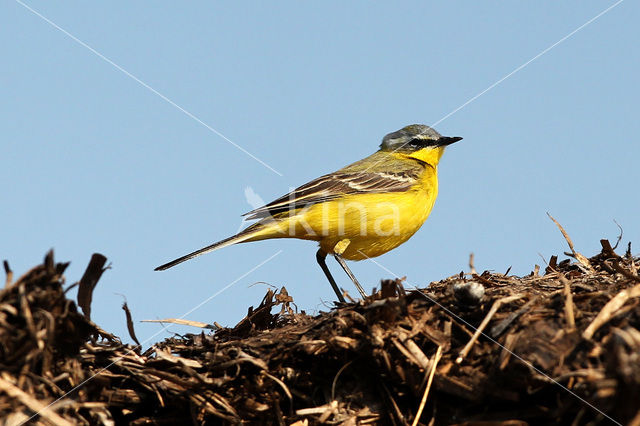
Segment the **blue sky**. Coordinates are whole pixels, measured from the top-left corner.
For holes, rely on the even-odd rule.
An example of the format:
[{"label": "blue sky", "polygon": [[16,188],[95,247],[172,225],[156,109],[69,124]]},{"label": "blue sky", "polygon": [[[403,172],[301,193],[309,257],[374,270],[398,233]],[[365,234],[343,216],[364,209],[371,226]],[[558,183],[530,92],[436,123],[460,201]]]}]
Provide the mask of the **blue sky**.
[{"label": "blue sky", "polygon": [[[1,179],[3,190],[1,258],[8,260],[17,275],[39,262],[47,250],[54,247],[58,261],[72,261],[66,275],[70,283],[80,278],[93,251],[106,255],[113,267],[104,274],[94,294],[93,319],[104,328],[126,338],[126,325],[120,305],[125,294],[135,320],[180,317],[205,301],[188,319],[232,325],[245,315],[248,306],[258,304],[268,285],[286,286],[299,308],[313,314],[336,298],[315,261],[316,244],[303,241],[266,241],[227,248],[161,273],[153,267],[238,231],[240,214],[252,209],[245,195],[247,190],[268,201],[315,177],[337,169],[374,152],[385,134],[411,123],[435,124],[440,133],[465,139],[447,150],[440,166],[440,195],[430,219],[409,242],[375,261],[420,287],[468,268],[468,256],[473,251],[477,268],[526,274],[550,256],[567,250],[564,240],[545,212],[550,212],[565,226],[579,251],[590,256],[598,251],[600,238],[617,238],[616,220],[624,229],[623,243],[640,243],[639,200],[637,195],[640,119],[638,2],[624,1],[492,88],[499,81],[616,2],[588,1],[548,2],[404,2],[400,4],[363,2],[271,3],[143,2],[29,2],[23,3],[121,68],[117,68],[16,1],[0,4],[0,125],[3,131]],[[367,290],[393,275],[370,261],[350,264]],[[186,328],[173,327],[166,333],[157,324],[136,324],[139,339],[153,341]],[[340,285],[358,294],[333,260],[328,261]]]}]

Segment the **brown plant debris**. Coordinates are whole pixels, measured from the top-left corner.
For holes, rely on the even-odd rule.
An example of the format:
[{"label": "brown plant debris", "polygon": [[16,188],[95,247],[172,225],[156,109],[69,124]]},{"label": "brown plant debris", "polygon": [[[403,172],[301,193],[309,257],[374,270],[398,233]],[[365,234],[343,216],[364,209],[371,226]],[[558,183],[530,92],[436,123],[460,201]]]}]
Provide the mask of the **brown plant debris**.
[{"label": "brown plant debris", "polygon": [[[314,316],[293,311],[293,299],[283,289],[276,293],[269,290],[261,303],[234,327],[166,339],[141,353],[139,346],[126,345],[91,322],[65,295],[63,273],[67,264],[54,262],[53,253],[48,253],[44,262],[14,281],[6,262],[7,285],[0,293],[0,424],[86,424],[271,424],[275,425],[440,424],[638,424],[640,416],[640,295],[637,262],[629,252],[620,257],[605,239],[601,254],[588,258],[558,262],[554,255],[545,271],[521,277],[497,273],[457,274],[418,291],[404,290],[401,280],[383,280],[380,291],[356,303],[343,304]],[[102,269],[94,263],[89,276],[99,277]]]}]

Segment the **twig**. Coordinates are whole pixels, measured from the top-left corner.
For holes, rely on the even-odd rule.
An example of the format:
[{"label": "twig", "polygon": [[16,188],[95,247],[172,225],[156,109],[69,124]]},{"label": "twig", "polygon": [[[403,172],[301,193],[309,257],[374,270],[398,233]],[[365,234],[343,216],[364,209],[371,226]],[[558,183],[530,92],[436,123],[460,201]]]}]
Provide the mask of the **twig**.
[{"label": "twig", "polygon": [[[415,363],[423,369],[427,370],[430,364],[429,359],[420,348],[406,333],[402,332],[396,332],[399,343],[396,343],[398,340],[394,339],[393,338],[393,342],[404,355],[410,360]],[[402,350],[402,348],[406,349],[408,353]],[[400,344],[402,347],[398,347]]]},{"label": "twig", "polygon": [[617,238],[615,246],[613,248],[614,250],[617,249],[617,248],[619,244],[622,239],[623,235],[623,229],[619,223],[614,219],[614,223],[616,224],[620,231],[620,233],[618,237]]},{"label": "twig", "polygon": [[[403,414],[397,404],[391,393],[385,384],[381,381],[381,385],[387,397],[391,403],[393,409],[392,413],[402,425],[408,425],[408,424]],[[394,417],[389,416],[389,417],[395,425]]]},{"label": "twig", "polygon": [[[620,260],[618,259],[613,259],[612,263],[610,266],[617,272],[629,279],[640,282],[640,277],[637,275],[630,272],[620,265]],[[609,265],[606,260],[604,263],[608,265],[609,267]]]},{"label": "twig", "polygon": [[11,269],[7,260],[4,260],[3,263],[4,269],[6,274],[5,287],[6,288],[10,287],[13,277],[13,272]]},{"label": "twig", "polygon": [[442,346],[438,346],[438,348],[434,357],[430,371],[429,376],[425,390],[422,399],[415,417],[413,423],[412,421],[412,426],[416,426],[418,423],[427,400],[428,395],[435,373],[437,365],[441,357],[442,351]]},{"label": "twig", "polygon": [[631,242],[629,242],[625,256],[629,261],[629,265],[630,271],[633,275],[637,275],[638,272],[635,263],[634,258],[631,252]]},{"label": "twig", "polygon": [[142,320],[139,322],[156,323],[170,323],[174,324],[191,326],[206,329],[217,330],[222,327],[218,325],[214,324],[210,324],[202,322],[192,320],[167,318],[168,319],[148,320]]},{"label": "twig", "polygon": [[497,311],[502,304],[510,303],[511,302],[522,298],[524,295],[515,295],[506,297],[496,300],[483,320],[469,341],[461,351],[456,359],[456,363],[460,364],[464,359],[471,349],[473,345],[480,335],[484,330],[490,321],[493,316]]},{"label": "twig", "polygon": [[[604,261],[604,266],[609,268],[615,271],[632,280],[640,282],[640,278],[635,272],[635,266],[633,262],[633,257],[631,256],[631,260],[630,264],[632,268],[631,272],[625,268],[620,264],[623,258],[614,252],[614,250],[611,246],[609,241],[605,239],[600,240],[602,248],[602,253],[610,257]],[[608,261],[613,262],[609,265]]]},{"label": "twig", "polygon": [[[157,347],[153,348],[157,358],[172,363],[182,365],[191,369],[199,369],[203,367],[202,363],[197,360],[183,357],[176,355],[172,354],[170,349],[164,349]],[[203,379],[196,372],[192,370],[195,374],[191,376],[199,380]]]},{"label": "twig", "polygon": [[337,408],[337,401],[331,401],[333,402],[316,407],[300,409],[296,410],[296,414],[300,416],[310,415],[317,414],[321,414],[329,410],[333,410]]},{"label": "twig", "polygon": [[554,218],[547,212],[548,217],[554,222],[561,232],[569,246],[574,258],[585,268],[590,272],[594,272],[594,270],[588,259],[583,255],[575,250],[573,243],[568,234],[558,221]]},{"label": "twig", "polygon": [[520,308],[516,311],[508,315],[508,316],[493,327],[491,329],[489,334],[494,339],[498,337],[518,318],[530,310],[531,308],[538,299],[538,296],[534,296]]},{"label": "twig", "polygon": [[352,362],[353,361],[349,361],[339,369],[334,378],[332,383],[331,394],[331,401],[335,400],[335,391],[338,379],[341,374]]},{"label": "twig", "polygon": [[18,285],[18,289],[20,300],[20,308],[22,312],[22,315],[25,320],[28,329],[33,338],[36,342],[37,346],[39,350],[44,350],[44,343],[38,334],[35,325],[32,314],[26,294],[26,288],[25,282],[20,282]]},{"label": "twig", "polygon": [[470,253],[469,259],[469,263],[470,273],[473,274],[477,274],[477,272],[474,265],[474,253]]},{"label": "twig", "polygon": [[90,319],[91,309],[92,293],[96,285],[102,274],[107,268],[103,268],[108,258],[98,253],[94,253],[79,283],[79,287],[77,295],[78,304],[87,318]]},{"label": "twig", "polygon": [[575,323],[574,306],[572,294],[571,286],[568,280],[561,274],[559,276],[560,281],[564,284],[565,303],[564,307],[567,324],[569,331],[575,330]]},{"label": "twig", "polygon": [[332,401],[330,404],[330,408],[326,410],[319,416],[318,421],[319,424],[325,424],[328,419],[338,411],[339,405],[337,401]]},{"label": "twig", "polygon": [[289,399],[290,407],[291,412],[293,409],[293,398],[291,392],[283,381],[272,375],[263,370],[261,373],[275,382],[281,387],[288,398]]},{"label": "twig", "polygon": [[125,312],[126,318],[127,328],[130,336],[138,346],[142,346],[141,345],[138,339],[137,339],[131,313],[126,301],[122,304],[122,308]]},{"label": "twig", "polygon": [[478,281],[489,286],[489,287],[493,287],[497,284],[493,282],[484,277],[483,276],[476,273],[475,274],[471,274],[473,279]]},{"label": "twig", "polygon": [[619,309],[630,299],[640,297],[640,284],[639,284],[629,289],[626,289],[621,291],[608,302],[589,325],[582,334],[584,339],[590,340],[598,329],[612,319]]},{"label": "twig", "polygon": [[415,356],[403,345],[398,338],[391,338],[391,341],[398,350],[410,361],[417,365],[417,366],[424,367],[419,360],[415,358]]},{"label": "twig", "polygon": [[548,267],[549,265],[547,261],[546,262],[546,258],[541,254],[543,253],[538,252],[538,255],[541,259],[544,264]]},{"label": "twig", "polygon": [[34,412],[53,425],[72,426],[73,424],[50,409],[46,403],[42,403],[20,389],[6,379],[10,376],[5,372],[0,379],[0,391],[3,391],[13,398],[17,399],[21,403],[29,409]]},{"label": "twig", "polygon": [[606,255],[611,258],[619,258],[621,257],[617,254],[616,254],[610,243],[607,239],[601,239],[600,241],[602,248],[602,253]]}]

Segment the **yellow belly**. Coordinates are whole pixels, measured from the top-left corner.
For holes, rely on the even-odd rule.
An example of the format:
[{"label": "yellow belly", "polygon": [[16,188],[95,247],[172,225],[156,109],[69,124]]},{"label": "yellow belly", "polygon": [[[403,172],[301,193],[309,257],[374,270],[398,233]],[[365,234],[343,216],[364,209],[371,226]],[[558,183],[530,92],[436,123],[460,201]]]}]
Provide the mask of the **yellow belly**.
[{"label": "yellow belly", "polygon": [[422,225],[430,214],[438,193],[437,176],[435,170],[424,174],[421,182],[408,191],[376,194],[360,194],[347,196],[343,199],[316,204],[297,212],[294,216],[278,218],[260,224],[261,229],[245,242],[276,238],[294,238],[318,241],[322,250],[328,254],[334,253],[334,246],[347,238],[350,242],[341,256],[349,260],[361,260],[381,255],[395,248],[409,239]]},{"label": "yellow belly", "polygon": [[[324,228],[315,230],[322,238],[309,238],[319,241],[321,249],[330,255],[338,242],[346,239],[350,241],[341,257],[350,260],[360,260],[381,255],[395,248],[406,241],[420,228],[427,218],[435,201],[435,197],[424,191],[417,190],[404,193],[376,194],[372,195],[359,195],[345,202],[336,200],[335,206],[328,205],[328,209],[334,209],[335,216],[330,213],[329,217],[338,217],[338,223],[334,223],[328,227],[329,232],[323,234]],[[316,215],[323,213],[314,211],[309,214]]]}]

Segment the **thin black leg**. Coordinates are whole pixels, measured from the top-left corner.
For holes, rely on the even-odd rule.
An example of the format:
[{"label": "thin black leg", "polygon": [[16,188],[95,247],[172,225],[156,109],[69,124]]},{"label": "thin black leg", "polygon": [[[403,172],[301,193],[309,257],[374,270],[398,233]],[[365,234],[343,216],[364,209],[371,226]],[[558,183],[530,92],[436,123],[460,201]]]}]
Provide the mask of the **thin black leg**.
[{"label": "thin black leg", "polygon": [[334,255],[335,258],[341,266],[357,288],[363,298],[366,298],[367,296],[362,287],[358,281],[355,276],[349,268],[346,263],[342,257],[338,255]]},{"label": "thin black leg", "polygon": [[320,248],[316,254],[316,258],[318,263],[326,276],[338,298],[341,303],[346,303],[346,302],[340,290],[330,272],[326,264],[326,259],[327,253],[326,255]]}]

